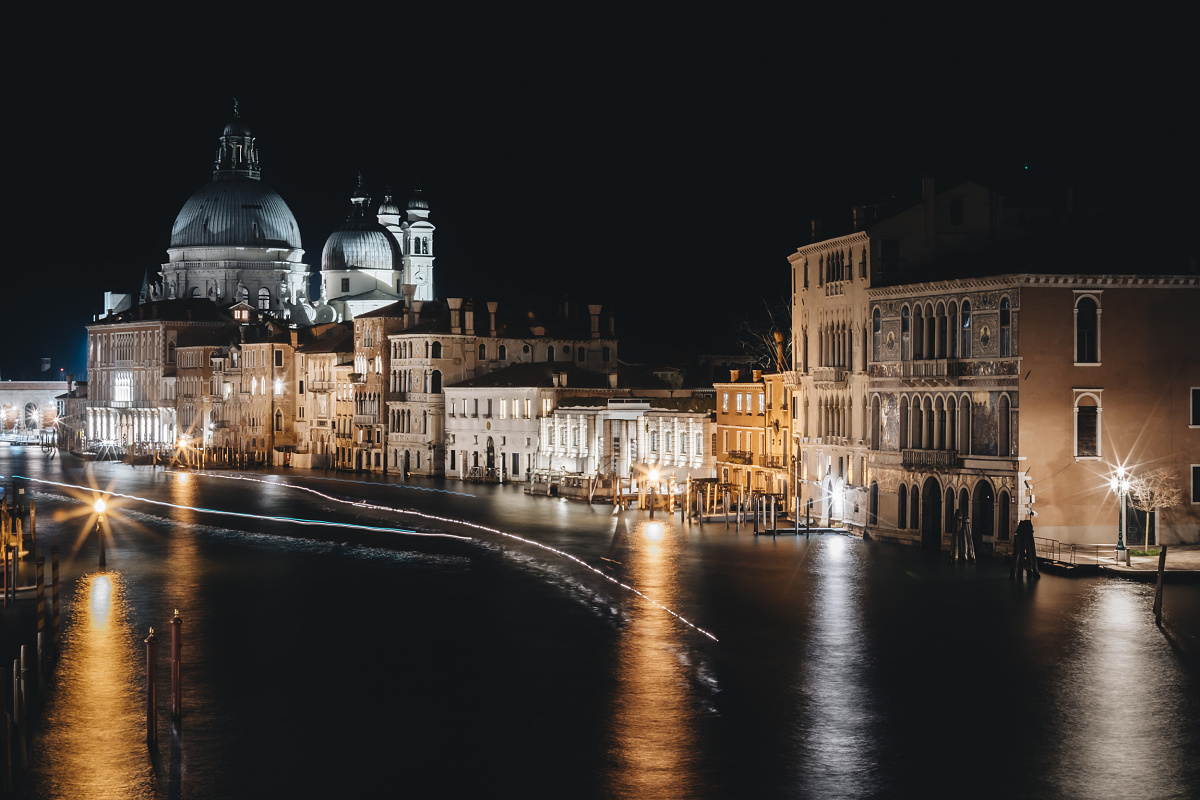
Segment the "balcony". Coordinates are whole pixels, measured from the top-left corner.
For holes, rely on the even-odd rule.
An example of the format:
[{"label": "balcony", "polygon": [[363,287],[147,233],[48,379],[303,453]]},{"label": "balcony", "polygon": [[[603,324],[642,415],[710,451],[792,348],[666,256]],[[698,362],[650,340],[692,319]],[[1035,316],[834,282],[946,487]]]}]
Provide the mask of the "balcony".
[{"label": "balcony", "polygon": [[360,373],[354,372],[349,375],[351,383],[356,384],[365,384],[366,380],[366,377],[364,373]]},{"label": "balcony", "polygon": [[354,425],[367,426],[375,425],[379,423],[379,418],[373,414],[354,414],[352,421]]},{"label": "balcony", "polygon": [[919,450],[907,449],[902,451],[902,465],[909,467],[953,467],[958,465],[958,455],[957,451],[941,450]]},{"label": "balcony", "polygon": [[767,455],[762,457],[761,461],[763,466],[770,469],[786,469],[786,457],[778,455]]},{"label": "balcony", "polygon": [[753,465],[753,455],[752,451],[734,450],[729,450],[727,456],[727,461],[730,463],[745,465]]},{"label": "balcony", "polygon": [[812,374],[814,382],[819,383],[845,384],[848,371],[846,367],[837,367],[825,366],[813,369]]}]

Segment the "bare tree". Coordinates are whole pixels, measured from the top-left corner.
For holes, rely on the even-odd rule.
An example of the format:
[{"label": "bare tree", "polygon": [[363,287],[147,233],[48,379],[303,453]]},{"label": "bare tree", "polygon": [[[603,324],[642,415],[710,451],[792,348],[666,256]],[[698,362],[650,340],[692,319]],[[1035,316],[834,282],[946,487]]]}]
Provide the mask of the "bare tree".
[{"label": "bare tree", "polygon": [[1183,488],[1170,470],[1163,468],[1158,468],[1130,480],[1130,493],[1134,507],[1147,513],[1146,521],[1147,545],[1149,545],[1148,536],[1150,528],[1150,515],[1163,509],[1179,505],[1183,498]]},{"label": "bare tree", "polygon": [[792,358],[791,307],[785,301],[773,306],[764,299],[762,310],[757,319],[743,319],[739,324],[736,336],[739,344],[750,361],[768,372],[783,372],[791,369]]}]

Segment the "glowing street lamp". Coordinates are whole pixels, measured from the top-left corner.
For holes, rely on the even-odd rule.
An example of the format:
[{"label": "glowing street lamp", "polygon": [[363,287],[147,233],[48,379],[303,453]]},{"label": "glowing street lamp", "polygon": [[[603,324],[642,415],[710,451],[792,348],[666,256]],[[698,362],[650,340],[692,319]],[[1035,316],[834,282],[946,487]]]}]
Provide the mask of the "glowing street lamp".
[{"label": "glowing street lamp", "polygon": [[97,516],[96,525],[96,530],[99,546],[99,565],[100,569],[105,569],[106,565],[105,548],[103,530],[103,516],[108,506],[102,496],[96,499],[93,507]]},{"label": "glowing street lamp", "polygon": [[1123,466],[1118,466],[1116,474],[1110,479],[1110,490],[1118,496],[1119,505],[1118,536],[1117,549],[1118,553],[1125,550],[1123,539],[1124,526],[1126,511],[1126,497],[1130,488],[1130,481]]}]

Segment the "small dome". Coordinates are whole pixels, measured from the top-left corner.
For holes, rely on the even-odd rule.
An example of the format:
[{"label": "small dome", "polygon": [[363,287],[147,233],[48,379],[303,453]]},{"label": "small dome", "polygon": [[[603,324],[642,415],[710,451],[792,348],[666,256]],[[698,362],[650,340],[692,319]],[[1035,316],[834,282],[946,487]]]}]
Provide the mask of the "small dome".
[{"label": "small dome", "polygon": [[407,208],[410,210],[429,210],[429,205],[422,195],[421,190],[417,189],[414,193],[413,198],[408,201]]},{"label": "small dome", "polygon": [[225,126],[223,136],[243,136],[248,137],[252,135],[249,126],[239,117],[235,117],[232,121]]},{"label": "small dome", "polygon": [[377,215],[395,215],[397,216],[401,214],[401,210],[398,204],[394,202],[393,198],[391,194],[385,195],[384,201],[378,208]]},{"label": "small dome", "polygon": [[201,247],[248,247],[301,248],[301,240],[295,218],[285,201],[270,187],[255,178],[233,177],[213,181],[201,187],[185,203],[172,226],[170,248]]},{"label": "small dome", "polygon": [[334,271],[355,269],[366,270],[399,270],[402,266],[402,257],[396,241],[383,226],[370,219],[351,219],[329,237],[323,249],[321,267],[322,271]]}]

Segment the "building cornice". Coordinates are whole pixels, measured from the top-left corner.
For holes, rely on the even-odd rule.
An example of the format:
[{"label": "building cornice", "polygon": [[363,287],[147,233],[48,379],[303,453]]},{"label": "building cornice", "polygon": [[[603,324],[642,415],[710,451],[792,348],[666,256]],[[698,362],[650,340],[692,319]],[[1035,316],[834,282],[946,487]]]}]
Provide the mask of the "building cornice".
[{"label": "building cornice", "polygon": [[843,236],[812,243],[799,247],[794,255],[789,256],[789,261],[812,254],[816,254],[831,250],[840,249],[848,245],[869,242],[869,234],[865,231],[859,231]]},{"label": "building cornice", "polygon": [[967,290],[991,289],[1016,286],[1077,286],[1095,288],[1125,288],[1200,287],[1200,276],[1180,275],[1093,275],[1026,273],[1012,273],[1002,275],[974,278],[960,278],[928,282],[910,283],[884,287],[875,287],[868,289],[868,297],[873,298],[952,293]]}]

